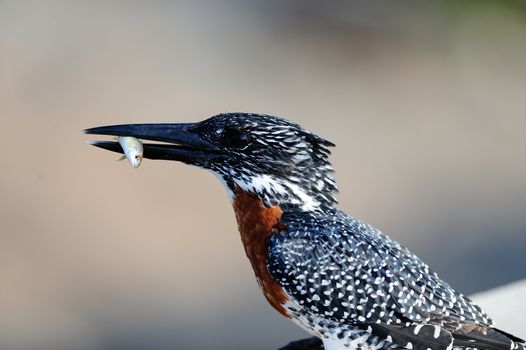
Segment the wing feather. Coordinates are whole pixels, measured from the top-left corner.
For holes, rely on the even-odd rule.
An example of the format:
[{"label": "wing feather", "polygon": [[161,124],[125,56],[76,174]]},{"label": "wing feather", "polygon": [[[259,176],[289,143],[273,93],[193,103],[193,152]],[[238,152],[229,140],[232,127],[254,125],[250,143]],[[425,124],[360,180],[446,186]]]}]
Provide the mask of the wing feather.
[{"label": "wing feather", "polygon": [[498,337],[492,330],[492,320],[475,304],[468,298],[454,290],[413,253],[373,227],[337,211],[328,216],[332,219],[285,215],[282,219],[288,230],[270,239],[268,266],[270,272],[282,285],[290,297],[305,311],[335,321],[356,326],[371,325],[375,334],[385,337],[389,334],[393,342],[405,347],[409,341],[416,348],[437,350],[451,348],[452,339],[463,345],[486,344],[491,349],[499,349],[506,344],[509,349],[513,341],[501,333]]}]

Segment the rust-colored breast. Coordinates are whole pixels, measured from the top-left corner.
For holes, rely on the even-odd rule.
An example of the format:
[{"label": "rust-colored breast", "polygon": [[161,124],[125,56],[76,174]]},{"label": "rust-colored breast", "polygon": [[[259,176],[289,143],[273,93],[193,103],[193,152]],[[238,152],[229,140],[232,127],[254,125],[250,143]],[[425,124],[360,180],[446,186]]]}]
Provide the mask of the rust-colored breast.
[{"label": "rust-colored breast", "polygon": [[268,245],[268,240],[271,235],[279,233],[282,228],[279,222],[282,214],[281,209],[277,206],[265,208],[261,200],[237,186],[233,205],[241,237],[247,256],[250,261],[258,282],[266,298],[275,309],[285,316],[288,316],[282,305],[288,300],[281,287],[272,277],[268,271],[267,267]]}]

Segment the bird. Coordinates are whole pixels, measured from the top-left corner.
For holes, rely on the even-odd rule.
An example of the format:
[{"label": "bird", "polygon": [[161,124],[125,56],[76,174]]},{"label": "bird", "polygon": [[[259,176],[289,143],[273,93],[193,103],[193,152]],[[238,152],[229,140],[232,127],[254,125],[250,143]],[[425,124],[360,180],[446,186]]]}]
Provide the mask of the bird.
[{"label": "bird", "polygon": [[[392,350],[397,349],[420,350],[525,350],[524,340],[494,327],[492,319],[468,297],[458,292],[442,279],[411,251],[371,225],[348,215],[338,208],[335,195],[338,191],[334,178],[334,170],[329,158],[334,143],[303,129],[300,125],[279,117],[252,113],[221,113],[195,123],[130,124],[97,127],[84,130],[88,134],[127,136],[156,142],[144,144],[144,158],[177,161],[211,171],[224,185],[233,208],[244,249],[263,295],[277,311],[320,340],[326,350]],[[110,141],[94,141],[93,145],[111,151],[123,153],[118,143]]]}]

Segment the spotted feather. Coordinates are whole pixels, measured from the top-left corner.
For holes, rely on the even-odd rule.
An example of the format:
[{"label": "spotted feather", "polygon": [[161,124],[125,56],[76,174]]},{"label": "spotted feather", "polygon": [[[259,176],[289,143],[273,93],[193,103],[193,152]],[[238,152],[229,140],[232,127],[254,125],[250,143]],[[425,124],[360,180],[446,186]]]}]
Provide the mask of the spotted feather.
[{"label": "spotted feather", "polygon": [[456,291],[410,251],[371,226],[349,217],[336,209],[321,216],[284,214],[281,220],[287,228],[285,232],[270,239],[268,267],[271,274],[283,286],[290,298],[305,312],[314,313],[326,319],[362,328],[370,326],[374,334],[406,348],[422,349],[445,350],[457,345],[456,337],[458,333],[458,346],[465,346],[467,338],[475,342],[468,342],[472,347],[492,345],[486,349],[509,349],[515,342],[508,338],[496,338],[497,331],[493,332],[492,321],[482,310],[467,297]]}]

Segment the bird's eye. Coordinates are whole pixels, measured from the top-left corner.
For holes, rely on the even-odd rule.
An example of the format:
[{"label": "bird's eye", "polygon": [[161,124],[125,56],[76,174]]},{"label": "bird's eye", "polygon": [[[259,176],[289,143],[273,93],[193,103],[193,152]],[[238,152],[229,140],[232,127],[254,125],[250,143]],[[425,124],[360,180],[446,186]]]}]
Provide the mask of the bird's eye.
[{"label": "bird's eye", "polygon": [[249,133],[243,130],[237,129],[231,128],[233,129],[227,129],[224,134],[224,138],[228,146],[239,149],[242,149],[248,146],[251,140]]}]

